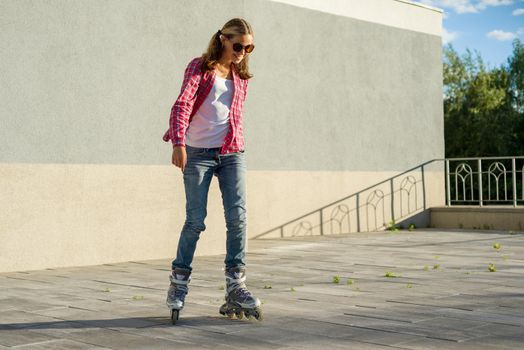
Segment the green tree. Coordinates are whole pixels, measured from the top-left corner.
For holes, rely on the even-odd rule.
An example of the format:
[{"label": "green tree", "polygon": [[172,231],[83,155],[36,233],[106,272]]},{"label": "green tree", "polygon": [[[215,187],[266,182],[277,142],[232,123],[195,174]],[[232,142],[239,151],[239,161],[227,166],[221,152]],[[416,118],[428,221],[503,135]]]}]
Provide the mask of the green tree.
[{"label": "green tree", "polygon": [[524,154],[524,124],[522,110],[524,106],[524,48],[518,39],[514,43],[513,55],[508,59],[508,66],[503,65],[492,69],[487,69],[479,53],[474,54],[468,49],[464,55],[459,56],[450,43],[443,49],[444,106],[446,157],[510,156]]},{"label": "green tree", "polygon": [[517,38],[513,43],[513,52],[512,56],[508,58],[509,82],[509,90],[508,92],[513,114],[514,132],[512,136],[511,142],[516,154],[520,155],[524,154],[524,46]]}]

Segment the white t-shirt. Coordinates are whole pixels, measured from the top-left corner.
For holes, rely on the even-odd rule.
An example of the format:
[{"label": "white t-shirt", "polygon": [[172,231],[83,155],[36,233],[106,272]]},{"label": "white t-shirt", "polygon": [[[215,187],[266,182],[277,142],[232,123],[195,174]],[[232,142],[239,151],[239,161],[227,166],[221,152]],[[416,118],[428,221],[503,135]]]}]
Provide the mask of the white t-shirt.
[{"label": "white t-shirt", "polygon": [[193,117],[186,132],[186,144],[194,147],[213,148],[222,146],[224,140],[229,130],[230,124],[229,112],[233,96],[234,86],[233,80],[229,80],[215,75],[215,80],[211,90]]}]

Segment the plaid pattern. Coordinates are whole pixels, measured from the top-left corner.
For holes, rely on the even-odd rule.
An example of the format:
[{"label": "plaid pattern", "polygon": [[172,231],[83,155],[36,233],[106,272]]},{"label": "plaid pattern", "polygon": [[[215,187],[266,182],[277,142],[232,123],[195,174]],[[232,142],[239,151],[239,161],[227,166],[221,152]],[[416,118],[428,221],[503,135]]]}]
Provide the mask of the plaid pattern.
[{"label": "plaid pattern", "polygon": [[[189,63],[185,70],[184,77],[180,93],[171,110],[169,122],[169,129],[164,133],[163,140],[166,142],[172,141],[173,147],[180,145],[185,145],[186,135],[187,129],[192,118],[211,90],[213,86],[216,74],[214,71],[206,71],[203,75],[200,69],[201,57],[195,57]],[[241,79],[233,63],[231,69],[232,69],[234,88],[234,93],[230,108],[230,127],[228,132],[221,147],[220,154],[224,154],[238,152],[244,150],[243,123],[243,114],[242,114],[244,102],[247,95],[248,83],[248,79]]]}]

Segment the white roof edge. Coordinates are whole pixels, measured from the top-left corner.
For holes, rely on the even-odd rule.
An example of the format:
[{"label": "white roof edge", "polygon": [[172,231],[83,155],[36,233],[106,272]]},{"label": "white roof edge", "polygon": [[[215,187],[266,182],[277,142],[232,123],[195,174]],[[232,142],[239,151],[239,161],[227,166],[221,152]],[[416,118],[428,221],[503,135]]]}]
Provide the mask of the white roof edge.
[{"label": "white roof edge", "polygon": [[442,13],[444,12],[443,9],[442,9],[428,5],[411,1],[409,0],[393,0],[395,1],[404,3],[412,5],[417,6],[424,8]]},{"label": "white roof edge", "polygon": [[346,17],[373,23],[394,27],[438,36],[442,37],[442,24],[443,10],[424,5],[410,0],[328,0],[266,0],[270,2],[276,2],[307,9]]}]

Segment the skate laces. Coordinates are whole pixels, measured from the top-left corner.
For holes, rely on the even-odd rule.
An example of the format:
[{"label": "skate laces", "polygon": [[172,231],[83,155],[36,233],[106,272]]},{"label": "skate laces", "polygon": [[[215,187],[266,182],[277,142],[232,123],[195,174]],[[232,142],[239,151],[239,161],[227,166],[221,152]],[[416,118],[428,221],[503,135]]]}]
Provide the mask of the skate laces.
[{"label": "skate laces", "polygon": [[175,298],[182,300],[184,300],[187,293],[187,290],[185,290],[181,288],[177,288],[175,291],[174,296],[175,294]]},{"label": "skate laces", "polygon": [[243,299],[245,299],[244,300],[252,297],[252,295],[250,291],[245,287],[241,286],[239,286],[233,290],[233,292]]},{"label": "skate laces", "polygon": [[186,276],[182,274],[171,273],[170,278],[172,288],[170,290],[170,295],[172,299],[176,299],[184,301],[185,297],[188,292],[188,284],[192,278],[190,276]]},{"label": "skate laces", "polygon": [[232,271],[226,274],[227,285],[227,289],[228,293],[233,293],[237,296],[243,300],[247,299],[252,298],[252,294],[247,288],[245,283],[246,277],[244,271]]},{"label": "skate laces", "polygon": [[187,293],[187,288],[182,287],[178,286],[175,285],[170,291],[170,295],[172,299],[178,299],[183,301],[184,300]]},{"label": "skate laces", "polygon": [[245,280],[245,277],[242,278],[235,281],[240,281],[240,283],[236,283],[230,280],[229,281],[227,291],[233,293],[244,300],[248,298],[251,298],[252,296],[251,292],[247,289],[247,287],[243,281]]}]

